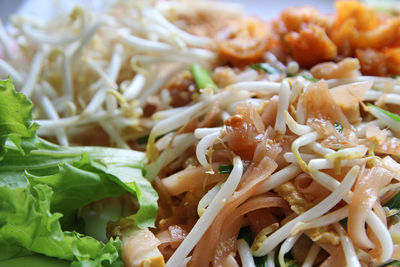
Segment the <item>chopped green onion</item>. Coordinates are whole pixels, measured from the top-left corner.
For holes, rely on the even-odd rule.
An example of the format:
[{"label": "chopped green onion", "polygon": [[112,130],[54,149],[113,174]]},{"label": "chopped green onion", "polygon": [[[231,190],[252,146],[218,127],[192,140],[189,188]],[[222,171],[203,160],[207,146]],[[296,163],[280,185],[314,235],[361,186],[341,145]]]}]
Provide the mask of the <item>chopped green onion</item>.
[{"label": "chopped green onion", "polygon": [[190,66],[190,70],[194,78],[196,84],[199,90],[202,90],[208,88],[212,89],[216,91],[218,87],[217,86],[213,81],[210,75],[206,69],[197,64],[193,64]]},{"label": "chopped green onion", "polygon": [[400,266],[400,261],[395,260],[390,262],[389,262],[383,265],[381,265],[382,267],[387,266]]},{"label": "chopped green onion", "polygon": [[[315,78],[312,77],[312,76],[304,74],[301,74],[300,76],[309,81],[314,82],[318,82],[319,80]],[[287,73],[286,76],[289,77],[296,77],[300,75],[297,73]]]},{"label": "chopped green onion", "polygon": [[289,77],[295,77],[299,75],[296,73],[287,73],[286,76]]},{"label": "chopped green onion", "polygon": [[344,128],[343,127],[339,122],[335,122],[334,124],[334,128],[338,131],[336,132],[342,133]]},{"label": "chopped green onion", "polygon": [[390,209],[400,209],[400,192],[398,193],[394,196],[391,198],[389,202],[387,202],[385,206],[389,208]]},{"label": "chopped green onion", "polygon": [[221,174],[227,174],[231,173],[232,169],[233,169],[233,165],[220,165],[218,168],[218,173]]},{"label": "chopped green onion", "polygon": [[379,107],[369,103],[368,106],[369,107],[376,109],[385,114],[385,115],[398,122],[400,122],[400,116],[398,115],[383,109]]},{"label": "chopped green onion", "polygon": [[273,66],[268,63],[259,63],[251,66],[252,69],[257,70],[262,70],[267,73],[270,74],[279,74],[283,72],[277,68]]},{"label": "chopped green onion", "polygon": [[312,77],[308,75],[301,75],[303,78],[312,82],[318,82],[319,80]]}]

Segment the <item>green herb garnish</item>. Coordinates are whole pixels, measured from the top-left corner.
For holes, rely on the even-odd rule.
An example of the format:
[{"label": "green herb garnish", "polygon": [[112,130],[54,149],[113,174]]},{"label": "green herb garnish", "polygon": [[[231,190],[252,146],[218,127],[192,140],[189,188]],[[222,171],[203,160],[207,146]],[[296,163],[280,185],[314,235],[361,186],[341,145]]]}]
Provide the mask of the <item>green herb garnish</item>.
[{"label": "green herb garnish", "polygon": [[344,128],[343,127],[339,122],[335,122],[334,124],[334,128],[335,128],[337,132],[342,133]]},{"label": "green herb garnish", "polygon": [[372,104],[368,103],[368,107],[374,108],[375,109],[385,114],[385,115],[398,122],[400,122],[400,116],[398,115],[381,108]]},{"label": "green herb garnish", "polygon": [[287,73],[286,76],[289,77],[295,77],[299,76],[299,75],[305,79],[310,81],[313,82],[318,82],[319,80],[310,76],[311,75],[301,74],[301,75],[297,73]]},{"label": "green herb garnish", "polygon": [[233,168],[233,165],[220,165],[218,168],[218,173],[221,174],[230,174]]},{"label": "green herb garnish", "polygon": [[389,202],[387,202],[385,206],[389,208],[390,209],[400,209],[400,193],[399,191],[396,195],[391,198]]},{"label": "green herb garnish", "polygon": [[319,80],[312,77],[308,75],[301,75],[303,78],[312,82],[318,82]]},{"label": "green herb garnish", "polygon": [[207,88],[214,89],[212,90],[216,91],[218,87],[217,86],[212,79],[210,75],[206,69],[197,64],[193,64],[190,66],[190,70],[194,78],[195,82],[197,86],[200,91]]},{"label": "green herb garnish", "polygon": [[387,266],[400,266],[400,261],[395,260],[390,262],[389,262],[383,265],[381,265],[382,267]]},{"label": "green herb garnish", "polygon": [[270,74],[279,74],[283,72],[279,69],[273,66],[268,63],[259,63],[251,66],[252,69],[257,70],[262,70],[267,73]]}]

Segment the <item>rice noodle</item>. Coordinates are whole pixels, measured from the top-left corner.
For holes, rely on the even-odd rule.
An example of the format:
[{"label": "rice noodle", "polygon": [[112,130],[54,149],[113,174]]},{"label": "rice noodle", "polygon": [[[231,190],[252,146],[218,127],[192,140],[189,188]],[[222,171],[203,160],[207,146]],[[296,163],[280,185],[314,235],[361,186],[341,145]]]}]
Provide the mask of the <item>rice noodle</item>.
[{"label": "rice noodle", "polygon": [[[338,1],[336,15],[326,16],[311,8],[286,9],[273,23],[244,16],[239,5],[198,0],[186,1],[141,1],[133,3],[117,1],[102,9],[77,7],[69,14],[63,14],[46,22],[23,16],[13,16],[10,27],[0,26],[0,57],[0,70],[3,78],[11,75],[17,90],[31,97],[34,103],[33,120],[41,126],[37,133],[62,145],[113,145],[127,149],[146,150],[148,161],[144,173],[160,194],[159,209],[153,232],[162,242],[158,248],[169,266],[255,266],[253,256],[267,255],[265,264],[275,267],[275,256],[284,265],[284,254],[291,251],[297,264],[311,266],[322,261],[322,266],[380,264],[399,257],[394,220],[384,206],[400,189],[400,125],[395,118],[368,104],[373,104],[397,115],[400,110],[400,78],[389,76],[400,72],[394,63],[399,44],[394,43],[398,18],[390,17],[383,19],[360,3]],[[248,227],[255,238],[251,250],[244,239],[238,239],[241,227]],[[363,24],[363,17],[371,18],[368,32],[354,24]],[[319,52],[325,44],[333,54],[324,58]],[[304,247],[302,242],[294,243],[303,233],[310,238]],[[202,75],[195,72],[192,63],[204,68]],[[361,38],[346,38],[353,29]],[[337,223],[347,217],[347,230]],[[388,77],[367,76],[362,74],[375,72]],[[298,248],[311,248],[308,253],[298,253]],[[123,255],[133,255],[134,251],[123,250]],[[202,88],[202,79],[212,88]],[[344,59],[336,64],[325,60]]]},{"label": "rice noodle", "polygon": [[314,220],[306,222],[300,222],[295,225],[291,230],[291,234],[294,235],[300,232],[303,232],[310,229],[329,225],[348,217],[349,207],[345,206],[341,208],[314,219]]},{"label": "rice noodle", "polygon": [[[380,262],[384,262],[388,260],[393,252],[393,245],[391,239],[390,233],[380,219],[376,215],[373,211],[369,211],[368,216],[367,214],[366,222],[371,228],[376,235],[380,243],[381,249],[382,247],[382,252],[379,258]],[[310,173],[314,179],[318,181],[322,185],[331,191],[336,190],[339,185],[338,181],[332,177],[322,172],[318,171],[312,171]],[[350,203],[352,194],[351,193],[344,196],[343,199],[348,203]]]},{"label": "rice noodle", "polygon": [[208,228],[219,211],[223,208],[224,204],[223,199],[225,199],[233,193],[238,185],[242,175],[243,171],[243,166],[242,162],[239,157],[235,157],[233,163],[233,168],[231,173],[226,181],[218,193],[214,198],[207,209],[196,223],[188,235],[179,247],[168,261],[165,267],[172,266],[178,266],[184,259],[200,239],[202,235]]},{"label": "rice noodle", "polygon": [[341,242],[346,260],[347,266],[354,267],[361,267],[361,265],[359,261],[352,243],[350,239],[346,235],[344,230],[340,224],[336,223],[335,222],[334,227],[338,233],[339,231]]},{"label": "rice noodle", "polygon": [[289,222],[280,228],[270,236],[258,247],[253,251],[253,256],[260,256],[268,254],[275,246],[286,238],[290,234],[290,230],[299,222],[305,220],[309,221],[323,214],[328,211],[334,206],[345,196],[352,186],[358,174],[360,168],[358,166],[354,166],[346,175],[346,176],[340,185],[326,198],[318,204],[313,207]]}]

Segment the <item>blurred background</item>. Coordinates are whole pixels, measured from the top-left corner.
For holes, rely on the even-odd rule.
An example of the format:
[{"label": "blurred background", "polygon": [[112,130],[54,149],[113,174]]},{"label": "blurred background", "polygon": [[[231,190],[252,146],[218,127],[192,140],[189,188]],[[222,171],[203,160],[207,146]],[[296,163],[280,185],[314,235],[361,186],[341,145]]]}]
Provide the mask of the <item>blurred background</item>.
[{"label": "blurred background", "polygon": [[[70,0],[66,1],[60,0],[0,0],[0,17],[3,22],[7,21],[10,14],[18,11],[27,14],[33,15],[36,17],[40,17],[47,18],[49,14],[49,7],[56,6],[62,8],[70,8],[77,3],[89,3],[97,8],[101,2],[112,2],[109,0]],[[230,2],[241,3],[246,11],[248,15],[256,15],[262,18],[266,19],[277,16],[280,11],[286,7],[293,6],[311,5],[324,12],[328,13],[333,11],[333,4],[334,0],[282,0],[278,1],[274,0],[219,0],[225,2]]]}]

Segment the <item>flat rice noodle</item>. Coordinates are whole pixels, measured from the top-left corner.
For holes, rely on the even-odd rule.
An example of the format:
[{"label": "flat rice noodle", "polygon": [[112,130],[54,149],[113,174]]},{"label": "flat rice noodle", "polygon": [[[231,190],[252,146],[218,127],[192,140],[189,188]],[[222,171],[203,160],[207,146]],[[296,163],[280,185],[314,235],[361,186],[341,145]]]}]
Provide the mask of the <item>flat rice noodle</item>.
[{"label": "flat rice noodle", "polygon": [[[369,255],[373,257],[374,258],[379,258],[380,255],[382,250],[380,244],[378,237],[376,235],[370,227],[368,227],[367,230],[367,234],[370,239],[376,246],[375,248],[369,251],[368,250]],[[380,203],[376,203],[374,206],[373,210],[374,212],[383,223],[387,228],[387,223],[386,214],[385,210],[383,208]]]},{"label": "flat rice noodle", "polygon": [[208,111],[205,115],[203,119],[201,121],[199,118],[195,118],[187,123],[180,131],[182,133],[190,133],[194,132],[195,129],[200,128],[208,127],[212,127],[216,125],[217,119],[219,119],[218,115],[220,111],[218,104],[218,102],[216,102]]},{"label": "flat rice noodle", "polygon": [[[258,144],[255,150],[253,157],[252,165],[248,167],[253,167],[263,160],[265,158],[275,159],[274,160],[278,157],[282,150],[279,144],[278,143],[274,143],[270,144],[270,143],[265,141],[263,142]],[[247,176],[243,176],[238,186],[237,192],[238,191],[240,191],[242,187],[246,186],[246,184],[254,179],[254,175],[249,175]]]},{"label": "flat rice noodle", "polygon": [[165,260],[167,260],[171,256],[173,252],[180,244],[185,238],[191,227],[190,227],[186,225],[170,225],[167,230],[163,230],[155,236],[159,239],[160,243],[158,246],[158,248],[163,255]]},{"label": "flat rice noodle", "polygon": [[395,137],[388,137],[383,144],[377,144],[374,149],[375,152],[387,154],[392,155],[400,155],[400,139],[399,139]]},{"label": "flat rice noodle", "polygon": [[[287,202],[283,199],[277,196],[271,197],[267,195],[262,195],[248,200],[236,209],[233,214],[229,217],[224,220],[222,232],[219,238],[219,242],[216,249],[214,260],[214,266],[220,266],[226,257],[231,253],[236,251],[236,243],[237,239],[240,229],[243,224],[244,215],[252,211],[264,208],[278,207],[287,210],[291,209],[290,208]],[[232,243],[234,245],[226,245]]]},{"label": "flat rice noodle", "polygon": [[231,150],[242,158],[251,159],[258,144],[263,138],[263,133],[259,133],[256,127],[253,123],[250,114],[251,104],[244,103],[237,105],[236,110],[236,114],[232,116],[225,120],[227,145]]},{"label": "flat rice noodle", "polygon": [[[253,162],[248,167],[246,172],[243,176],[242,180],[245,179],[246,183],[242,185],[242,187],[226,200],[225,206],[217,216],[211,226],[203,236],[195,248],[193,253],[192,260],[193,266],[209,266],[210,261],[214,260],[213,264],[218,266],[223,258],[215,258],[217,245],[223,242],[220,238],[224,236],[232,236],[230,235],[221,233],[229,233],[226,230],[226,222],[230,221],[230,218],[235,211],[237,207],[251,197],[256,189],[256,185],[268,178],[277,168],[277,164],[270,157],[264,157],[256,166]],[[240,223],[239,226],[235,225],[231,228],[234,230],[240,228]]]},{"label": "flat rice noodle", "polygon": [[261,117],[266,127],[270,126],[274,127],[276,119],[276,116],[278,108],[279,96],[276,95],[270,98],[268,103],[264,109],[263,113],[262,113]]},{"label": "flat rice noodle", "polygon": [[239,267],[239,265],[236,260],[235,257],[236,256],[232,253],[230,253],[225,259],[222,264],[222,267]]},{"label": "flat rice noodle", "polygon": [[228,175],[218,173],[218,166],[219,166],[225,163],[212,163],[212,169],[214,170],[214,174],[207,173],[207,169],[201,166],[195,167],[189,167],[168,177],[161,179],[161,182],[171,196],[176,196],[184,192],[188,192],[203,191],[207,185],[217,183],[226,179]]},{"label": "flat rice noodle", "polygon": [[342,110],[345,115],[350,123],[360,122],[361,120],[360,116],[359,103],[364,100],[364,96],[365,92],[369,90],[373,86],[373,81],[364,81],[360,82],[338,86],[331,89],[330,88],[330,92],[336,102]]},{"label": "flat rice noodle", "polygon": [[259,134],[263,134],[265,131],[265,126],[262,119],[255,106],[251,104],[250,103],[249,112],[249,116],[251,121]]},{"label": "flat rice noodle", "polygon": [[259,233],[261,230],[270,225],[274,223],[279,223],[279,221],[276,216],[273,215],[269,208],[262,208],[257,210],[249,212],[246,216],[252,233]]},{"label": "flat rice noodle", "polygon": [[211,158],[212,158],[211,162],[222,162],[220,163],[227,162],[224,164],[231,164],[232,161],[233,163],[233,159],[234,155],[231,152],[225,145],[220,145],[222,144],[218,143],[213,146]]},{"label": "flat rice noodle", "polygon": [[333,253],[319,266],[322,267],[332,267],[343,266],[347,266],[345,257],[344,253],[343,248],[342,246],[339,246],[334,253]]},{"label": "flat rice noodle", "polygon": [[362,249],[370,249],[376,247],[367,236],[365,229],[365,222],[368,214],[374,206],[379,196],[379,192],[391,181],[393,174],[386,169],[378,166],[368,170],[364,170],[359,177],[356,184],[354,192],[349,205],[348,227],[348,233],[354,244],[356,246]]},{"label": "flat rice noodle", "polygon": [[320,82],[312,83],[306,87],[305,92],[300,96],[299,101],[297,108],[300,112],[298,113],[304,114],[304,118],[298,118],[300,124],[304,124],[307,120],[316,118],[330,121],[333,125],[335,122],[339,122],[342,126],[347,128],[351,128],[351,125],[348,121],[345,115],[338,105],[335,101],[333,97],[328,88],[327,83],[323,80],[318,81]]},{"label": "flat rice noodle", "polygon": [[360,67],[359,59],[354,58],[346,58],[341,61],[337,63],[333,62],[326,62],[318,64],[312,67],[310,71],[314,78],[319,79],[338,79],[355,77],[360,75],[359,71]]},{"label": "flat rice noodle", "polygon": [[331,192],[314,180],[310,175],[306,173],[301,173],[303,174],[299,174],[294,180],[293,183],[297,191],[303,195],[308,201],[313,201],[317,199],[322,199],[328,196]]},{"label": "flat rice noodle", "polygon": [[[394,244],[394,250],[392,255],[392,259],[400,261],[400,244]],[[380,256],[380,253],[379,254]]]},{"label": "flat rice noodle", "polygon": [[173,212],[172,216],[165,218],[161,219],[158,224],[158,228],[162,230],[166,230],[169,226],[174,225],[187,225],[191,228],[195,223],[198,219],[197,209],[198,203],[200,200],[201,195],[196,193],[196,195],[191,192],[186,192],[183,198],[180,202],[178,206],[172,207]]},{"label": "flat rice noodle", "polygon": [[177,248],[180,243],[184,240],[188,233],[191,227],[183,225],[173,225],[168,228],[168,233],[171,239],[171,245],[173,248]]}]

